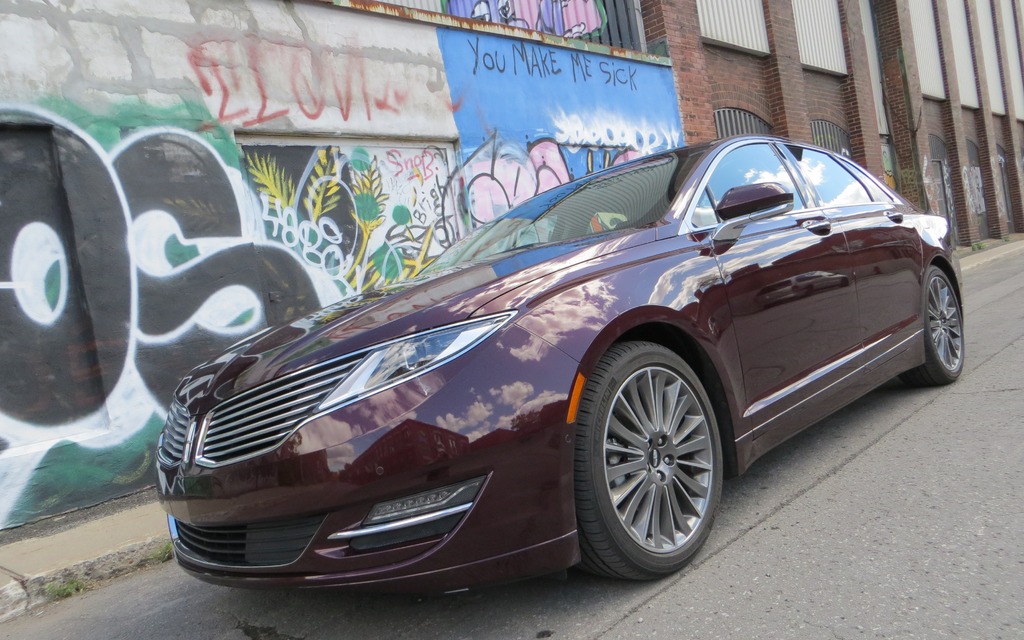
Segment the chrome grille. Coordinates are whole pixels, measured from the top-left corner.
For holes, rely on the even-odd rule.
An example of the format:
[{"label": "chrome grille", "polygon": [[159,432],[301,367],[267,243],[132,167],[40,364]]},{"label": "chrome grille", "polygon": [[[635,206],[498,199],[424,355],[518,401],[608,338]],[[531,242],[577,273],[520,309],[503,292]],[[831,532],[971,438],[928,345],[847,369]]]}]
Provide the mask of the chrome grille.
[{"label": "chrome grille", "polygon": [[178,401],[173,401],[169,409],[162,434],[162,438],[157,457],[166,465],[173,466],[179,464],[182,460],[186,439],[190,424],[190,419],[186,409]]},{"label": "chrome grille", "polygon": [[322,363],[271,381],[226,400],[213,409],[199,451],[198,462],[206,466],[218,466],[235,462],[270,451],[279,446],[324,399],[360,359],[347,357]]}]

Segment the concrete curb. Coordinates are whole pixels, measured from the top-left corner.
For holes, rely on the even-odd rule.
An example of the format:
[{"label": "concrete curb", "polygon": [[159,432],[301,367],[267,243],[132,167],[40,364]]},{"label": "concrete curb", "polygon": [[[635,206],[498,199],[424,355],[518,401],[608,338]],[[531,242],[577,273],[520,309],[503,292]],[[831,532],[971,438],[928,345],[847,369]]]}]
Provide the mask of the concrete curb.
[{"label": "concrete curb", "polygon": [[59,533],[0,546],[0,623],[54,600],[47,592],[47,585],[80,581],[88,588],[102,582],[166,560],[165,553],[169,539],[166,530],[166,520],[158,504],[154,502],[89,522]]},{"label": "concrete curb", "polygon": [[[997,246],[979,251],[973,251],[965,252],[960,255],[961,269],[964,271],[974,268],[998,259],[1019,253],[1024,251],[1024,234],[1012,234],[1010,238],[1009,242],[1003,242]],[[993,244],[1001,241],[991,241]]]},{"label": "concrete curb", "polygon": [[85,584],[87,589],[105,581],[130,573],[142,568],[162,563],[164,559],[161,555],[167,543],[166,537],[159,537],[142,542],[129,544],[116,551],[108,553],[94,559],[81,562],[56,572],[33,576],[21,580],[11,577],[9,583],[0,589],[0,623],[28,612],[39,606],[55,601],[47,592],[47,585],[66,583],[76,580]]}]

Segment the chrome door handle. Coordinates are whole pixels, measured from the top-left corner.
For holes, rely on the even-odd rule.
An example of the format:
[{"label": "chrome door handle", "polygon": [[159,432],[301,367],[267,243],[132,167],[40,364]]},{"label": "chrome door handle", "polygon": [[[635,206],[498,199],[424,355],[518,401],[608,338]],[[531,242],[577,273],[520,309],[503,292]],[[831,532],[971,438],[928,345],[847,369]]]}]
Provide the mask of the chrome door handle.
[{"label": "chrome door handle", "polygon": [[800,223],[800,227],[811,232],[820,235],[827,235],[831,230],[832,226],[829,220],[825,219],[811,219],[809,220],[805,220]]},{"label": "chrome door handle", "polygon": [[894,223],[899,224],[903,222],[904,218],[904,213],[897,211],[889,211],[884,215]]}]

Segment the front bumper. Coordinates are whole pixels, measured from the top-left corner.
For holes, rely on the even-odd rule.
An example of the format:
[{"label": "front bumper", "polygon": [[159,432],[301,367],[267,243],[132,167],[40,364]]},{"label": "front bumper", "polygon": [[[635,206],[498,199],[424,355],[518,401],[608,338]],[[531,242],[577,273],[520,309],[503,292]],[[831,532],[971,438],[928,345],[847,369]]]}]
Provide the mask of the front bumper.
[{"label": "front bumper", "polygon": [[[170,520],[178,564],[202,580],[239,586],[339,586],[386,591],[443,591],[559,570],[577,562],[572,470],[574,426],[567,424],[568,394],[579,363],[531,334],[513,325],[480,348],[427,374],[333,412],[305,425],[274,451],[239,463],[210,469],[185,462],[175,468],[159,467],[158,492]],[[405,527],[393,538],[357,534],[374,504],[474,478],[485,479],[470,506]],[[212,553],[207,542],[224,534],[242,546],[241,556]]]}]

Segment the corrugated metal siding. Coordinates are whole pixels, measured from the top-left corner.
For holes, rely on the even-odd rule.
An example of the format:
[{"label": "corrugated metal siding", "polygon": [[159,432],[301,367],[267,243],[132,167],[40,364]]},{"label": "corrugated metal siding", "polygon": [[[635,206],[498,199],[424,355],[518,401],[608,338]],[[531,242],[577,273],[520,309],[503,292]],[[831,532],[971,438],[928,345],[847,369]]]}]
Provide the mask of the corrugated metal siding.
[{"label": "corrugated metal siding", "polygon": [[811,128],[813,140],[816,145],[829,149],[847,157],[851,157],[850,147],[852,146],[849,134],[838,125],[826,120],[811,120]]},{"label": "corrugated metal siding", "polygon": [[814,68],[845,74],[847,70],[838,3],[834,0],[793,0],[793,6],[801,63]]},{"label": "corrugated metal siding", "polygon": [[969,34],[968,21],[964,0],[948,0],[947,7],[952,36],[952,46],[955,62],[961,101],[964,106],[978,108],[980,104],[977,89],[977,81],[971,49]]},{"label": "corrugated metal siding", "polygon": [[985,66],[988,89],[993,114],[1004,115],[1006,111],[1004,96],[1002,91],[998,50],[994,26],[994,18],[990,0],[976,0],[977,12],[981,36],[983,57]]},{"label": "corrugated metal siding", "polygon": [[718,137],[722,138],[734,135],[752,134],[765,135],[773,133],[770,124],[754,114],[745,110],[732,108],[715,109],[714,118]]},{"label": "corrugated metal siding", "polygon": [[698,0],[698,14],[702,36],[711,40],[766,54],[770,52],[761,0]]},{"label": "corrugated metal siding", "polygon": [[878,43],[875,31],[875,22],[870,0],[860,0],[860,5],[864,35],[868,55],[869,71],[874,97],[875,108],[879,131],[883,136],[890,133],[884,104]]},{"label": "corrugated metal siding", "polygon": [[1018,45],[1018,38],[1015,23],[1013,5],[1011,0],[999,0],[1000,9],[1002,13],[1002,20],[1005,37],[1004,42],[1004,48],[1009,64],[1009,74],[1011,87],[1014,98],[1014,110],[1016,119],[1024,119],[1024,79]]},{"label": "corrugated metal siding", "polygon": [[942,68],[936,21],[931,0],[909,0],[918,71],[920,76],[922,93],[928,96],[945,100],[946,94],[942,72]]}]

